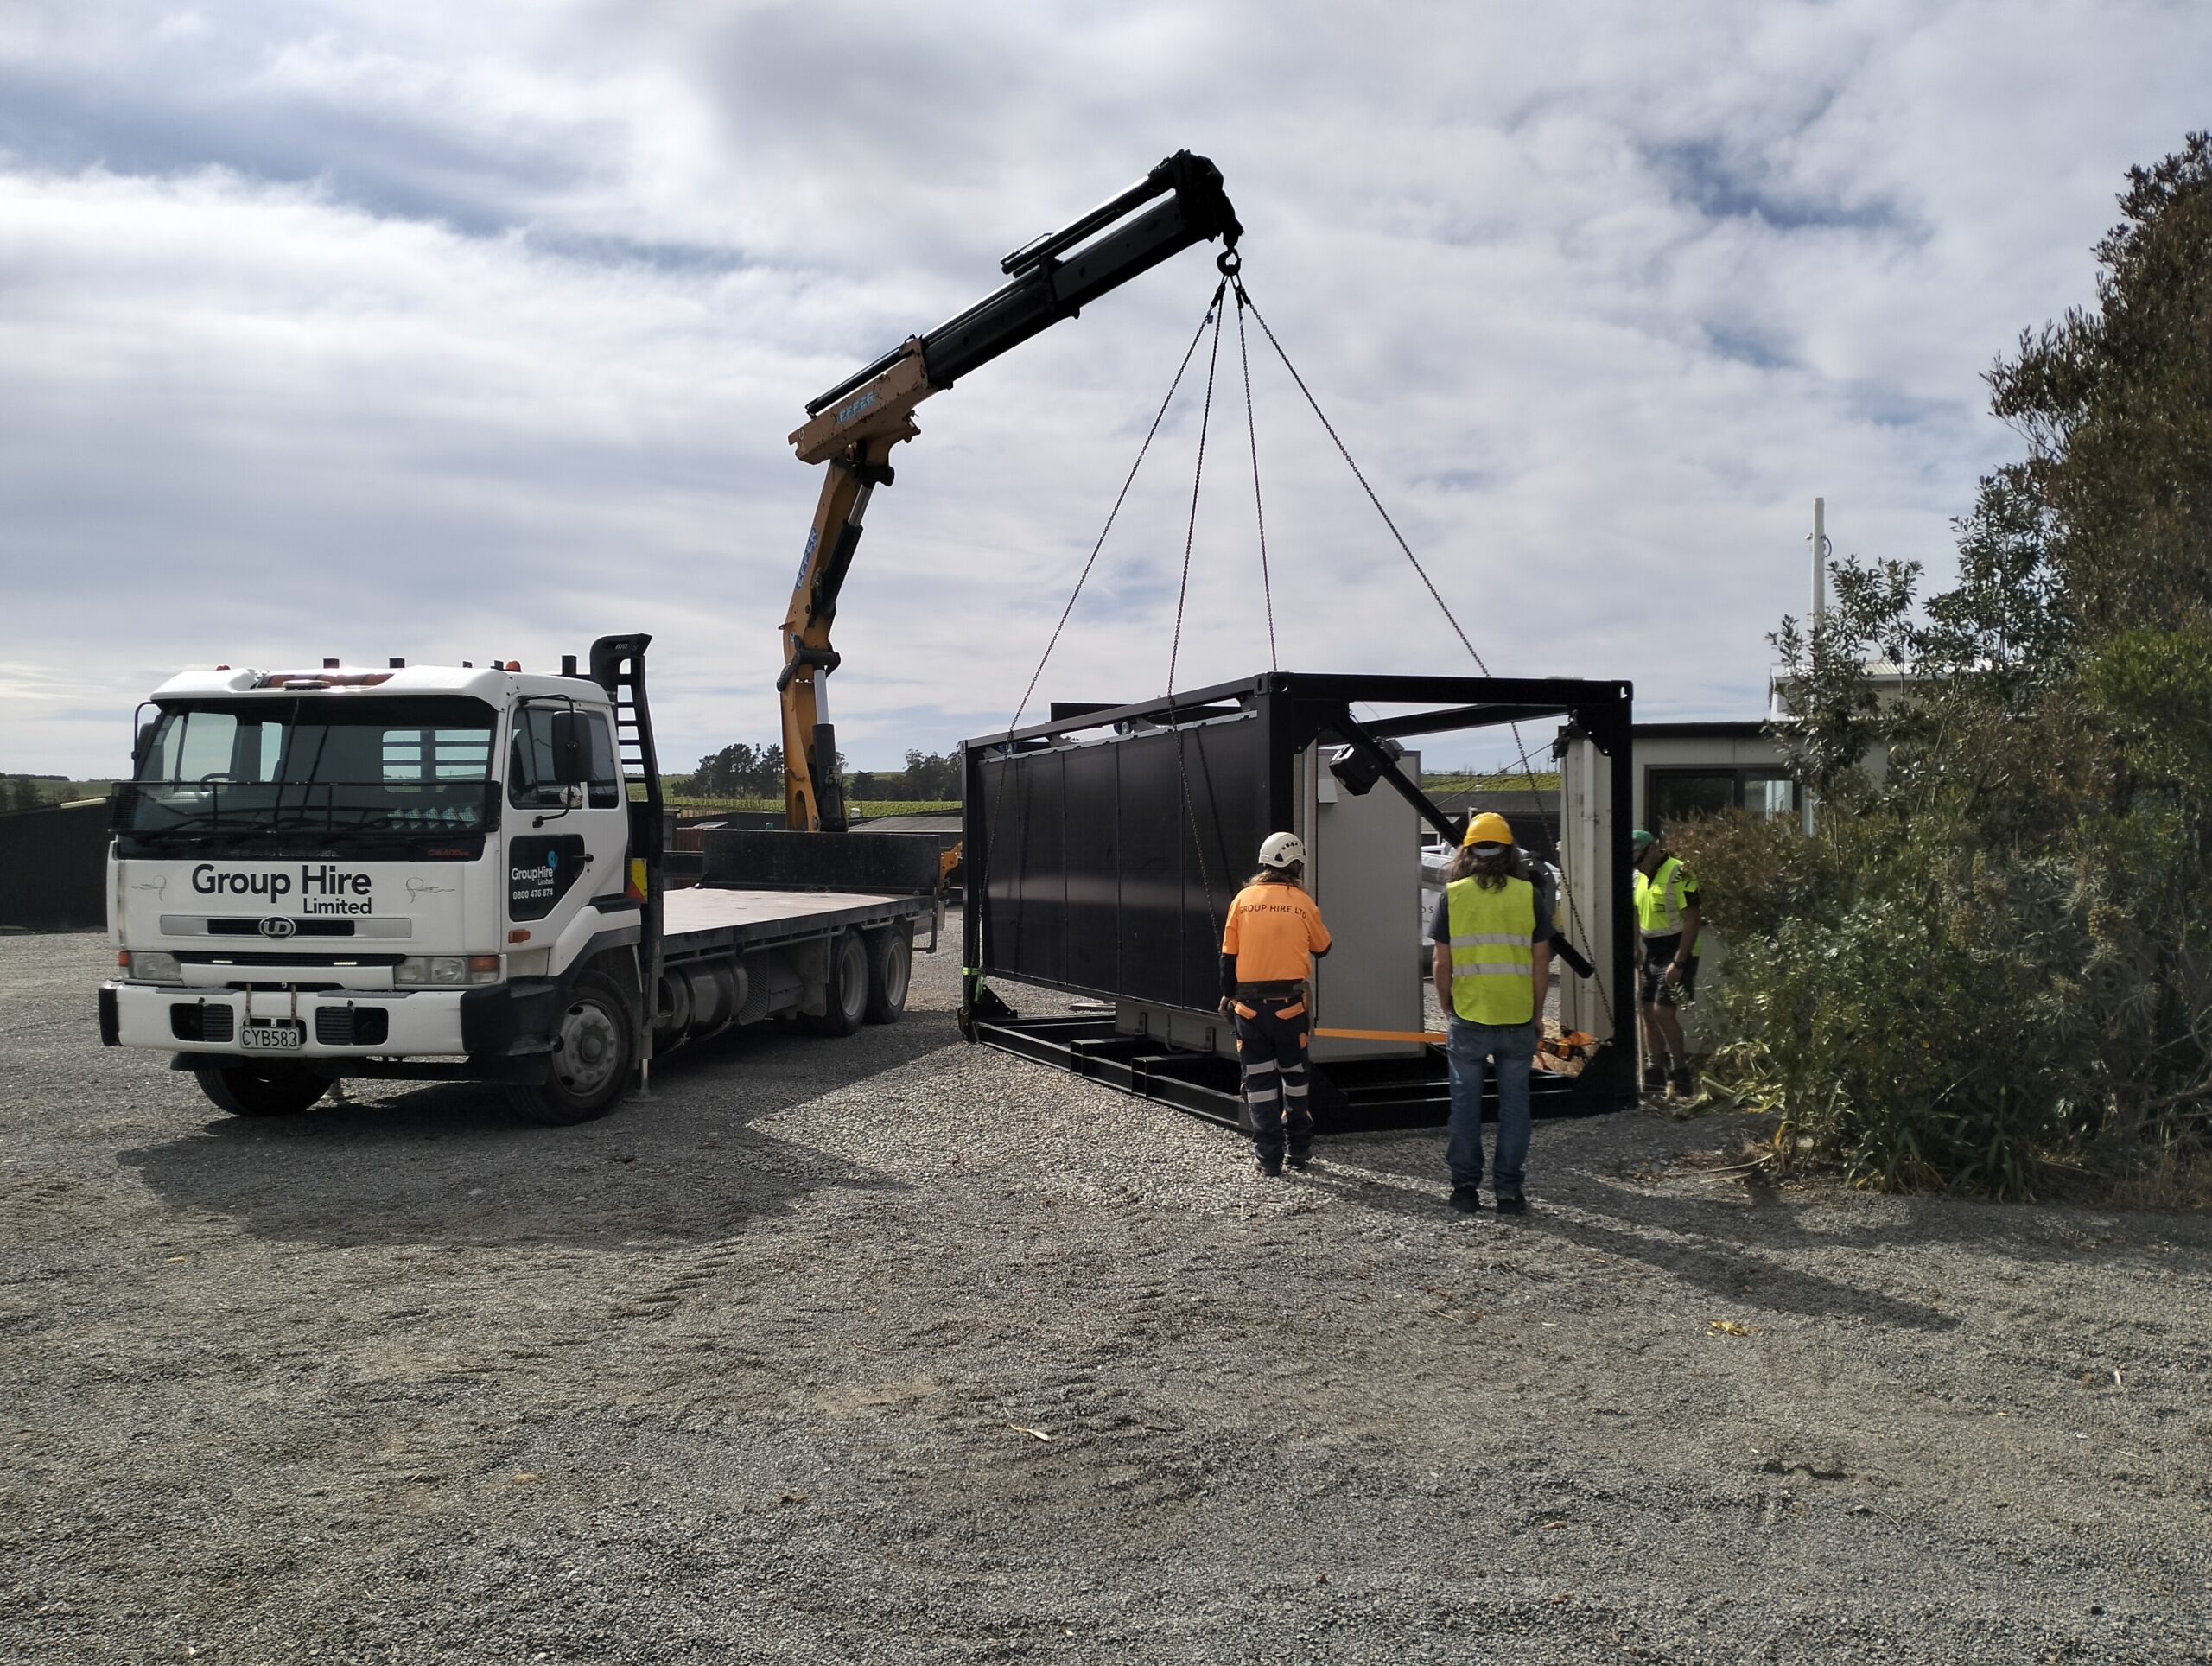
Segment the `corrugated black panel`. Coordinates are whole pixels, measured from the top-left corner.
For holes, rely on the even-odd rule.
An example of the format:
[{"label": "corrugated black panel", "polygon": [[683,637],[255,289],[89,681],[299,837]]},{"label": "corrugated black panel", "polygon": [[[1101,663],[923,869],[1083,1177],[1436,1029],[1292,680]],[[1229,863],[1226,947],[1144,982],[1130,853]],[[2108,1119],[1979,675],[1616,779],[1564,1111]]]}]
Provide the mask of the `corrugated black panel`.
[{"label": "corrugated black panel", "polygon": [[1185,859],[1182,1005],[1195,1009],[1213,1009],[1219,998],[1218,958],[1221,927],[1228,906],[1256,865],[1258,848],[1271,830],[1267,823],[1267,769],[1259,722],[1245,720],[1231,723],[1206,725],[1192,729],[1185,753],[1196,830],[1186,817],[1184,836],[1194,841],[1198,863]]},{"label": "corrugated black panel", "polygon": [[1119,872],[1121,976],[1113,993],[1146,1001],[1182,1005],[1181,963],[1185,898],[1183,879],[1189,835],[1173,750],[1156,735],[1139,735],[1120,744],[1118,798],[1109,809],[1118,812],[1122,841]]},{"label": "corrugated black panel", "polygon": [[1015,776],[1010,789],[1015,798],[1014,849],[1019,853],[1012,872],[1008,933],[1022,964],[1036,968],[1036,976],[1055,982],[1065,982],[1066,931],[1065,874],[1061,861],[1065,821],[1070,809],[1065,794],[1064,754],[1047,754]]},{"label": "corrugated black panel", "polygon": [[1263,839],[1267,786],[1261,724],[1249,717],[1171,732],[1151,731],[1077,747],[986,760],[979,766],[981,799],[968,813],[982,824],[988,858],[984,887],[984,969],[990,973],[1090,994],[1203,1010],[1215,1005],[1220,921]]},{"label": "corrugated black panel", "polygon": [[[1121,961],[1117,863],[1120,843],[1118,814],[1077,815],[1067,821],[1065,830],[1066,978],[1071,984],[1095,989],[1116,989]],[[1063,753],[1064,789],[1068,800],[1077,805],[1116,805],[1120,747],[1101,746]]]}]

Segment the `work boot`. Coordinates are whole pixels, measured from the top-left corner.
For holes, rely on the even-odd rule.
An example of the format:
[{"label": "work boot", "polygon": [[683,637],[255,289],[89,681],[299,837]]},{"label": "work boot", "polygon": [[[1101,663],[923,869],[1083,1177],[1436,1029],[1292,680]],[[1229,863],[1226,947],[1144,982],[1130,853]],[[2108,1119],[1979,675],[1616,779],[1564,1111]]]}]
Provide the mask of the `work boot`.
[{"label": "work boot", "polygon": [[1674,1097],[1685,1101],[1694,1098],[1699,1091],[1695,1074],[1688,1064],[1678,1065],[1669,1073],[1668,1084]]},{"label": "work boot", "polygon": [[1667,1085],[1668,1075],[1663,1063],[1653,1062],[1645,1065],[1642,1080],[1643,1090],[1647,1094],[1657,1095],[1663,1092]]},{"label": "work boot", "polygon": [[1478,1212],[1482,1207],[1479,1191],[1475,1186],[1455,1186],[1451,1195],[1451,1206],[1456,1211],[1468,1213]]},{"label": "work boot", "polygon": [[1282,1162],[1279,1158],[1272,1160],[1264,1157],[1257,1159],[1256,1165],[1259,1174],[1263,1178],[1271,1179],[1280,1178],[1283,1171]]},{"label": "work boot", "polygon": [[1499,1194],[1495,1200],[1496,1211],[1502,1216],[1511,1215],[1525,1215],[1529,1211],[1529,1205],[1524,1196],[1516,1194]]},{"label": "work boot", "polygon": [[1293,1151],[1287,1158],[1288,1165],[1293,1171],[1302,1173],[1309,1172],[1312,1160],[1311,1152]]}]

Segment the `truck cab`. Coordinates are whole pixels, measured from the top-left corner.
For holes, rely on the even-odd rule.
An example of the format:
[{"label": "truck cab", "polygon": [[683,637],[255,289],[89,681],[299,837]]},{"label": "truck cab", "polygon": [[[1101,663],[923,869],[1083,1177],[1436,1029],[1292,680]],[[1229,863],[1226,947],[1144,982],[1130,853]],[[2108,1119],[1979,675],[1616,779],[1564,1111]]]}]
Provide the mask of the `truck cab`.
[{"label": "truck cab", "polygon": [[[876,908],[812,908],[790,934],[671,943],[660,893],[660,791],[643,689],[644,636],[594,644],[589,671],[525,672],[518,664],[266,671],[222,667],[173,677],[142,708],[133,779],[116,793],[108,901],[118,972],[99,994],[104,1042],[168,1049],[222,1110],[252,1116],[305,1110],[345,1077],[450,1078],[499,1083],[540,1121],[570,1123],[601,1115],[617,1102],[655,1049],[747,1017],[896,1014],[880,991],[837,986],[895,970],[903,1005],[905,962],[882,945],[888,929],[911,947],[914,901],[875,898]],[[734,995],[747,981],[748,951],[778,1001],[724,1001],[699,1022],[691,994],[699,981]],[[772,897],[753,916],[788,913]],[[834,940],[850,925],[858,949]]]}]

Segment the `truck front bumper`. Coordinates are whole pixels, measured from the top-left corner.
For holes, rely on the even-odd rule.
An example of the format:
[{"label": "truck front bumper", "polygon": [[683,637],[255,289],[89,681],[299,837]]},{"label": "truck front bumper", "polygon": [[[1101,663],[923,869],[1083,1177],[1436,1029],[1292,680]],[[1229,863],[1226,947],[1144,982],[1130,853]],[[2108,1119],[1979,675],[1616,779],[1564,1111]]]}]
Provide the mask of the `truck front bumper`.
[{"label": "truck front bumper", "polygon": [[468,989],[392,992],[207,989],[111,981],[99,990],[101,1039],[110,1046],[159,1047],[185,1055],[247,1056],[239,1039],[248,1022],[297,1023],[300,1045],[278,1051],[253,1050],[252,1057],[356,1060],[464,1057],[489,1062],[548,1053],[557,1018],[557,988],[550,981],[524,981]]}]

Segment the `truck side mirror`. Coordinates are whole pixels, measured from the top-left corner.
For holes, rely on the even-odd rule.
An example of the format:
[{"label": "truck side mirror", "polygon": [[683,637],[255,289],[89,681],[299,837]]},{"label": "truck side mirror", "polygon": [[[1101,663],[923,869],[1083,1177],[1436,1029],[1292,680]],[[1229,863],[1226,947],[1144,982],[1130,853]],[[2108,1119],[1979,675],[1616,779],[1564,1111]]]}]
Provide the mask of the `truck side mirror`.
[{"label": "truck side mirror", "polygon": [[146,760],[150,754],[156,723],[149,721],[138,726],[132,751],[133,775],[143,774]]},{"label": "truck side mirror", "polygon": [[550,713],[550,731],[554,785],[563,786],[581,785],[588,782],[589,757],[584,715],[574,710],[563,709]]}]

